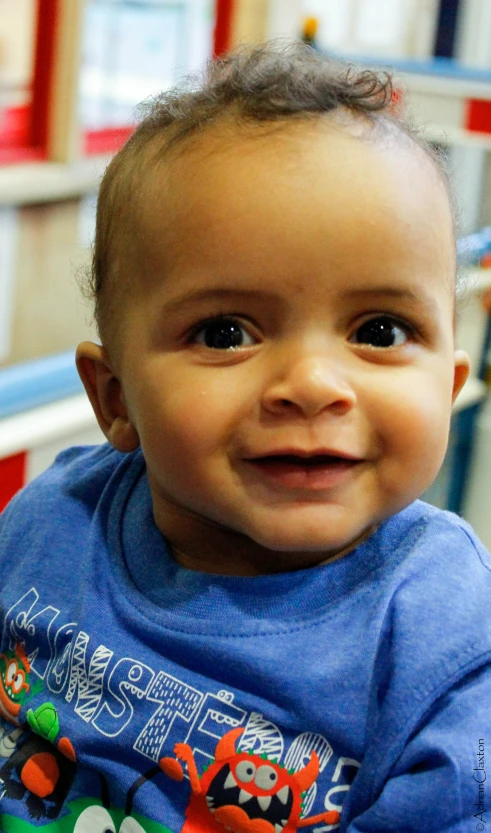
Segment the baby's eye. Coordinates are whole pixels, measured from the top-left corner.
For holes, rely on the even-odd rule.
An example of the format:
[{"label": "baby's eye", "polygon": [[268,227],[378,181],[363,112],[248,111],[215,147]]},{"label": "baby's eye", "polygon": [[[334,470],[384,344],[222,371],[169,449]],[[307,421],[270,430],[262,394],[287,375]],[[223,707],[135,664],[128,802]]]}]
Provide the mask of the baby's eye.
[{"label": "baby's eye", "polygon": [[221,316],[209,320],[202,324],[198,329],[194,331],[192,341],[212,349],[223,350],[231,350],[252,345],[255,343],[254,338],[249,334],[244,326],[236,318]]},{"label": "baby's eye", "polygon": [[363,323],[356,331],[350,340],[354,343],[359,344],[366,344],[376,348],[388,348],[402,345],[407,342],[409,335],[409,327],[405,326],[388,316],[378,316]]}]

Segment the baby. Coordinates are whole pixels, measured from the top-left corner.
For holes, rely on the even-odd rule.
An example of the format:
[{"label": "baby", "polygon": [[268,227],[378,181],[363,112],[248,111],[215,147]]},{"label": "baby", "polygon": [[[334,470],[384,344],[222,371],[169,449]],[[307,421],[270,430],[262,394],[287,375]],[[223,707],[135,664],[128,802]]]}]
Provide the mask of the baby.
[{"label": "baby", "polygon": [[484,752],[491,739],[491,558],[463,520],[417,500],[435,479],[446,452],[452,404],[468,376],[468,358],[454,343],[456,263],[453,219],[445,174],[433,152],[392,112],[390,78],[325,60],[308,47],[277,48],[265,45],[211,64],[204,79],[165,93],[155,101],[128,143],[112,161],[101,184],[91,286],[101,344],[83,342],[77,351],[77,366],[108,445],[71,449],[9,505],[0,522],[0,597],[3,621],[0,697],[6,740],[0,748],[0,829],[21,830],[140,833],[293,833],[297,830],[414,833],[484,830],[488,806]]}]

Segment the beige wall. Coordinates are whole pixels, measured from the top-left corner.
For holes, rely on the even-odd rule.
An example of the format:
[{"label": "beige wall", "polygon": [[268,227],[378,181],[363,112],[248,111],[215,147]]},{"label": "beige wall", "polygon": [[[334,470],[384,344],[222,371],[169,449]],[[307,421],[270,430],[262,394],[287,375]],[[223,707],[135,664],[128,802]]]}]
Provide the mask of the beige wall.
[{"label": "beige wall", "polygon": [[242,43],[258,43],[270,38],[284,40],[296,39],[300,35],[304,16],[303,7],[303,0],[235,0],[232,27],[232,46]]},{"label": "beige wall", "polygon": [[89,310],[79,291],[75,275],[89,260],[88,252],[80,240],[80,204],[78,200],[44,205],[22,207],[19,212],[19,228],[15,275],[14,304],[10,353],[5,363],[9,364],[70,349],[82,339],[94,335],[94,330],[88,325]]},{"label": "beige wall", "polygon": [[267,0],[236,0],[234,8],[234,14],[232,24],[232,47],[242,43],[255,43],[263,41],[267,35],[268,13],[269,4]]},{"label": "beige wall", "polygon": [[33,48],[36,0],[0,0],[0,87],[5,85],[24,86],[30,82],[33,65]]}]

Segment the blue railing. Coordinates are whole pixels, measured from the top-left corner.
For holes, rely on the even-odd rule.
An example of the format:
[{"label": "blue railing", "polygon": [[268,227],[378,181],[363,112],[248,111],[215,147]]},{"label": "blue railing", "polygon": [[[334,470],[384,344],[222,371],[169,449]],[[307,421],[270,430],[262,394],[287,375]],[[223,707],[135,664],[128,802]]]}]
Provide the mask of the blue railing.
[{"label": "blue railing", "polygon": [[64,398],[81,393],[83,388],[76,369],[74,350],[63,353],[13,365],[0,371],[0,419]]},{"label": "blue railing", "polygon": [[320,49],[323,54],[362,65],[410,74],[432,76],[440,78],[448,78],[454,81],[469,81],[477,83],[491,84],[491,71],[487,69],[476,68],[465,65],[453,59],[443,57],[421,58],[410,58],[384,57],[368,55],[345,53]]}]

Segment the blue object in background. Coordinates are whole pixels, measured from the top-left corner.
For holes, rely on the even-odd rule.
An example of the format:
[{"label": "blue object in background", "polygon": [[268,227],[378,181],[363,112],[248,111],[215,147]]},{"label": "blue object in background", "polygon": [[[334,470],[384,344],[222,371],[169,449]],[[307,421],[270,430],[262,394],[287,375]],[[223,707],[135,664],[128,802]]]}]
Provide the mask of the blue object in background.
[{"label": "blue object in background", "polygon": [[75,364],[75,353],[70,351],[32,361],[22,363],[2,369],[0,373],[0,419],[83,392],[83,387],[77,372]]},{"label": "blue object in background", "polygon": [[460,0],[440,0],[434,48],[434,55],[437,57],[453,58],[455,50],[455,41],[460,3]]}]

